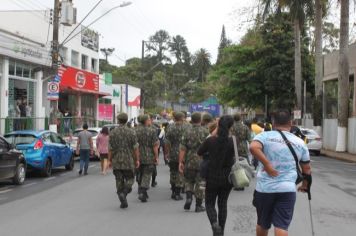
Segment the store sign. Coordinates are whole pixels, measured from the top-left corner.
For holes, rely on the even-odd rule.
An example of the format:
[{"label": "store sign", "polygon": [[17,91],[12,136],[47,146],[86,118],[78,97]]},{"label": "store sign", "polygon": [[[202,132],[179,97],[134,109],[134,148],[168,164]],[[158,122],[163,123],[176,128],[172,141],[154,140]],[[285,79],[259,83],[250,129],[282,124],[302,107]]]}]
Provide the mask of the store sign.
[{"label": "store sign", "polygon": [[96,32],[86,27],[82,26],[81,35],[81,45],[94,51],[98,52],[99,48],[99,34]]},{"label": "store sign", "polygon": [[86,92],[99,92],[99,76],[100,75],[89,72],[71,67],[67,67],[65,71],[63,72],[62,77],[60,84],[61,89],[70,88],[81,91]]},{"label": "store sign", "polygon": [[126,85],[126,102],[127,106],[134,107],[138,107],[140,106],[141,96],[140,97],[141,90],[138,88],[128,85]]},{"label": "store sign", "polygon": [[28,42],[26,40],[15,37],[2,32],[0,32],[0,54],[10,57],[22,60],[31,62],[32,63],[41,65],[50,66],[52,61],[50,53],[50,49],[46,47],[42,47],[34,43]]},{"label": "store sign", "polygon": [[108,85],[112,85],[112,74],[110,73],[104,73],[105,84]]},{"label": "store sign", "polygon": [[218,104],[208,104],[210,105],[202,104],[192,104],[190,108],[190,111],[191,113],[196,112],[207,112],[211,114],[211,115],[215,117],[220,116],[220,105]]},{"label": "store sign", "polygon": [[50,100],[58,100],[59,98],[59,83],[57,82],[52,81],[48,83],[48,88],[47,99]]},{"label": "store sign", "polygon": [[99,104],[98,109],[99,110],[98,115],[99,120],[109,121],[112,122],[113,114],[113,105],[111,104]]}]

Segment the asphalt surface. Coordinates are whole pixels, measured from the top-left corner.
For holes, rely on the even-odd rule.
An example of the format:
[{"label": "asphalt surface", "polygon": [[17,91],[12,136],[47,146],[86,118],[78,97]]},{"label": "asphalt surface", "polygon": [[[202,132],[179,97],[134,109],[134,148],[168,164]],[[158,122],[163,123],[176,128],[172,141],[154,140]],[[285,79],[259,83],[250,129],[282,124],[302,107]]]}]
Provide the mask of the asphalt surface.
[{"label": "asphalt surface", "polygon": [[[24,186],[15,186],[5,183],[0,183],[0,236],[31,235],[37,236],[58,235],[126,235],[179,236],[186,235],[191,236],[212,235],[206,213],[184,212],[183,207],[184,201],[177,202],[170,199],[168,166],[159,165],[158,187],[149,190],[150,202],[142,203],[137,200],[137,185],[129,197],[129,208],[125,210],[119,209],[119,202],[115,193],[114,175],[100,176],[99,162],[91,162],[88,176],[79,177],[76,171],[55,170],[53,177],[45,178],[35,175],[30,175]],[[356,164],[342,162],[322,157],[312,157],[312,162],[314,182],[312,188],[312,207],[315,229],[315,235],[326,236],[343,236],[356,235]],[[226,230],[226,236],[238,235],[245,236],[255,235],[256,212],[251,204],[254,184],[244,192],[232,192],[228,203],[229,209]],[[298,193],[297,202],[293,221],[290,230],[290,235],[312,235],[310,221],[308,201],[305,194]]]}]

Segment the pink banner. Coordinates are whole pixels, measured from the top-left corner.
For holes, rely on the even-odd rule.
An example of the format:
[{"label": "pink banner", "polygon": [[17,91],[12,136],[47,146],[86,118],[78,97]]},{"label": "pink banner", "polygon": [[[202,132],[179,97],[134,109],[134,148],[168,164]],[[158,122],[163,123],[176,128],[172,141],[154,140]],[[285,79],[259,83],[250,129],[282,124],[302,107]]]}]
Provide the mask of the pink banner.
[{"label": "pink banner", "polygon": [[99,120],[111,121],[112,123],[113,111],[113,105],[111,104],[99,104]]}]

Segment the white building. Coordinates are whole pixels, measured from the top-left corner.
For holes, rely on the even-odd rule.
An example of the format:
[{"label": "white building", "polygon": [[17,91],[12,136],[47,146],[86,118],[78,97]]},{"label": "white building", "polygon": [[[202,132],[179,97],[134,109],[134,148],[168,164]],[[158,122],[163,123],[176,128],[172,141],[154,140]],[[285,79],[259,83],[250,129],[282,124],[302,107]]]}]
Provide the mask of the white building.
[{"label": "white building", "polygon": [[[52,28],[50,10],[42,11],[0,11],[0,107],[1,115],[0,132],[5,133],[5,118],[12,118],[16,116],[16,100],[26,100],[32,107],[31,117],[39,118],[35,128],[39,129],[44,128],[44,117],[48,117],[51,110],[50,103],[47,99],[47,84],[54,76],[51,68],[51,54]],[[99,90],[99,37],[97,33],[80,25],[69,38],[76,35],[73,39],[61,46],[60,51],[62,62],[66,67],[60,86],[59,110],[69,109],[73,115],[96,119],[98,98],[103,95]],[[76,26],[66,26],[60,25],[59,34],[59,42],[62,43]],[[14,124],[6,123],[7,127],[13,128]]]}]

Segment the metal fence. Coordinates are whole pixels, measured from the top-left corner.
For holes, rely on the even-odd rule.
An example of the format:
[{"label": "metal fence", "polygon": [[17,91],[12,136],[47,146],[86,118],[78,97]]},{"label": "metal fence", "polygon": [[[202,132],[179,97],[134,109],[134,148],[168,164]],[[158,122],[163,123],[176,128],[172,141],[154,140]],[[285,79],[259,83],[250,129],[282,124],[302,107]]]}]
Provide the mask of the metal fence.
[{"label": "metal fence", "polygon": [[53,117],[51,121],[48,117],[9,117],[5,118],[0,118],[0,133],[5,134],[13,131],[24,130],[48,130],[50,125],[53,124],[57,125],[57,132],[62,135],[67,136],[75,130],[82,127],[86,123],[90,127],[101,127],[112,122],[97,120],[91,117],[62,117],[54,118]]}]

